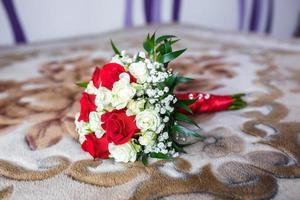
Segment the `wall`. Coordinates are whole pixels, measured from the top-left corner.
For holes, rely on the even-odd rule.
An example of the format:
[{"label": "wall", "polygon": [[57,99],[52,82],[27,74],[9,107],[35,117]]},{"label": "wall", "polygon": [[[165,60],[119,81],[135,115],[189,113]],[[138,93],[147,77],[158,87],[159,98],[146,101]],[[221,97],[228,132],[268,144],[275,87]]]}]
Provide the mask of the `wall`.
[{"label": "wall", "polygon": [[[14,0],[17,11],[27,38],[29,42],[34,42],[99,33],[122,28],[124,23],[125,0]],[[179,22],[184,23],[200,25],[214,28],[228,30],[237,30],[238,24],[238,0],[182,0],[181,18]],[[300,0],[275,0],[274,24],[272,35],[283,38],[287,38],[292,35],[297,24],[300,7]],[[8,20],[1,3],[0,4],[0,45],[9,45],[14,43]],[[133,11],[133,19],[135,25],[144,25],[144,19],[143,0],[133,0],[134,4]],[[172,5],[173,0],[161,0],[161,14],[162,22],[170,22]],[[247,13],[246,22],[249,17],[251,0],[247,0]],[[264,15],[261,26],[265,23]]]}]

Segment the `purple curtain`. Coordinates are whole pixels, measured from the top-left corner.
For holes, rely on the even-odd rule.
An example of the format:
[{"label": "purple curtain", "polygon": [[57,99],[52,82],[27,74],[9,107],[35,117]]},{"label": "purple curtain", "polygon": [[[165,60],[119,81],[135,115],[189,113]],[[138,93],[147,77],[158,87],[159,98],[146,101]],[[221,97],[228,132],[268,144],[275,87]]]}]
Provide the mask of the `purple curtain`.
[{"label": "purple curtain", "polygon": [[265,29],[265,33],[271,33],[272,29],[273,18],[274,14],[274,0],[268,0],[268,7],[267,20]]},{"label": "purple curtain", "polygon": [[173,22],[177,22],[179,21],[180,11],[181,4],[181,0],[173,0],[173,5],[172,20]]},{"label": "purple curtain", "polygon": [[160,0],[144,0],[144,5],[145,15],[146,23],[149,24],[156,23],[160,23],[161,21],[160,10],[161,4]]},{"label": "purple curtain", "polygon": [[240,31],[242,31],[244,27],[245,15],[246,4],[245,0],[239,0],[239,23],[238,27]]},{"label": "purple curtain", "polygon": [[12,30],[14,35],[15,42],[18,43],[26,43],[26,38],[19,20],[17,15],[13,1],[14,0],[2,0],[2,2],[9,20],[11,25]]},{"label": "purple curtain", "polygon": [[144,5],[145,15],[146,23],[148,24],[152,23],[152,1],[150,0],[144,0]]},{"label": "purple curtain", "polygon": [[249,31],[253,31],[254,32],[258,31],[260,19],[261,12],[262,2],[261,0],[253,0],[252,4],[251,19],[250,17]]},{"label": "purple curtain", "polygon": [[133,4],[132,0],[126,0],[125,11],[125,23],[124,21],[125,27],[131,27],[133,25],[132,16],[132,10],[133,6],[132,2]]}]

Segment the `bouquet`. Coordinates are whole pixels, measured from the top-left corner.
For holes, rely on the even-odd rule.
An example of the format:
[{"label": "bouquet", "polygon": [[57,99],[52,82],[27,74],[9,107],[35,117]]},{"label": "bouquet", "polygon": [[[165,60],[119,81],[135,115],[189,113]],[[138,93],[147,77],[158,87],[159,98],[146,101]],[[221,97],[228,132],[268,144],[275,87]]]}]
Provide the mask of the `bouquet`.
[{"label": "bouquet", "polygon": [[96,67],[91,80],[87,82],[78,83],[78,85],[85,88],[80,101],[81,107],[80,111],[75,118],[76,129],[82,149],[87,152],[96,159],[113,159],[117,162],[132,162],[140,160],[146,165],[148,158],[169,159],[178,156],[180,152],[184,152],[183,145],[178,142],[176,138],[179,134],[187,137],[191,136],[201,139],[200,128],[188,115],[226,110],[241,109],[247,105],[241,98],[243,94],[228,96],[219,96],[196,92],[188,93],[175,93],[176,85],[193,80],[174,73],[168,68],[168,64],[183,53],[186,49],[173,51],[173,46],[178,40],[174,35],[165,35],[158,37],[154,34],[148,35],[143,44],[144,50],[139,52],[135,55],[131,56],[124,51],[120,52],[111,40],[111,44],[115,54],[109,63],[105,64],[102,68]]}]

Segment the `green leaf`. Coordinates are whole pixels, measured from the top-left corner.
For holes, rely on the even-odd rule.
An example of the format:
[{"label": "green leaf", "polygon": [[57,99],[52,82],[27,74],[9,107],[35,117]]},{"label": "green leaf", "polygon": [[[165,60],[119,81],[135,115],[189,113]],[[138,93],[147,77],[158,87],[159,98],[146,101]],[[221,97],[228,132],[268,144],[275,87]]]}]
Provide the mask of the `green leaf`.
[{"label": "green leaf", "polygon": [[168,86],[171,92],[172,91],[173,91],[177,84],[178,85],[179,83],[183,83],[188,81],[195,80],[187,77],[179,76],[175,75],[177,74],[172,74],[174,75],[168,77],[165,81],[166,86]]},{"label": "green leaf", "polygon": [[146,40],[144,41],[143,46],[145,50],[148,54],[150,56],[154,53],[155,47],[155,33],[152,33],[154,34],[150,37],[148,33]]},{"label": "green leaf", "polygon": [[200,128],[198,124],[189,117],[187,115],[177,112],[176,112],[174,116],[176,120],[184,122],[195,125],[196,127]]},{"label": "green leaf", "polygon": [[[176,143],[174,140],[173,143],[175,142],[177,146],[181,147],[182,148],[189,146],[193,144],[197,144],[195,143],[199,142],[199,140],[195,140],[197,141],[182,144]],[[198,138],[201,140],[203,140],[204,136],[203,138]]]},{"label": "green leaf", "polygon": [[165,54],[158,58],[157,61],[164,64],[165,63],[167,63],[173,60],[182,54],[186,49],[182,49],[177,51],[176,51]]},{"label": "green leaf", "polygon": [[237,101],[237,99],[229,108],[229,110],[236,110],[244,108],[247,106],[247,102],[246,102],[242,100]]},{"label": "green leaf", "polygon": [[175,39],[177,40],[171,40],[170,43],[172,45],[181,40],[179,39]]},{"label": "green leaf", "polygon": [[146,52],[149,54],[151,53],[153,46],[152,46],[150,41],[149,40],[145,40],[147,41],[144,41],[143,46]]},{"label": "green leaf", "polygon": [[163,35],[161,36],[160,36],[156,39],[155,43],[158,44],[165,40],[172,38],[176,38],[176,36],[174,35]]},{"label": "green leaf", "polygon": [[141,57],[140,56],[140,52],[139,52],[136,57],[136,60],[134,61],[138,62],[144,59]]},{"label": "green leaf", "polygon": [[88,82],[78,82],[80,83],[76,83],[76,85],[83,88],[87,88],[88,84]]},{"label": "green leaf", "polygon": [[159,52],[159,57],[162,57],[163,54],[164,56],[164,54],[172,52],[172,48],[170,43],[171,42],[167,41],[166,42],[159,45],[156,50],[157,52],[158,54]]},{"label": "green leaf", "polygon": [[168,77],[165,81],[165,84],[170,88],[174,87],[174,86],[176,82],[177,77],[176,74],[172,74],[174,75]]},{"label": "green leaf", "polygon": [[160,153],[152,152],[149,154],[151,158],[166,159],[167,160],[172,159],[172,157],[166,154],[161,153],[159,152]]},{"label": "green leaf", "polygon": [[142,163],[146,166],[148,165],[148,155],[147,154],[143,154],[141,159]]},{"label": "green leaf", "polygon": [[111,39],[110,41],[111,45],[113,50],[115,54],[120,55],[121,55],[120,51],[118,49],[115,45]]},{"label": "green leaf", "polygon": [[164,44],[163,48],[164,46],[164,51],[165,53],[169,53],[172,52],[172,48],[170,43],[168,42],[164,43]]},{"label": "green leaf", "polygon": [[203,138],[203,136],[201,136],[195,131],[189,129],[183,126],[179,125],[174,125],[172,129],[178,133],[183,135],[186,136],[192,136],[200,138]]},{"label": "green leaf", "polygon": [[236,99],[240,99],[241,97],[245,96],[245,93],[240,93],[232,95],[232,98]]},{"label": "green leaf", "polygon": [[176,36],[172,35],[164,35],[159,37],[158,37],[155,42],[157,43],[155,44],[158,44],[163,41],[171,38],[176,38]]},{"label": "green leaf", "polygon": [[154,45],[155,43],[155,38],[156,32],[154,32],[151,37],[150,40]]},{"label": "green leaf", "polygon": [[247,106],[247,102],[242,99],[242,97],[246,94],[241,93],[239,94],[232,95],[232,97],[234,100],[234,101],[230,107],[229,106],[229,110],[236,110],[241,109]]},{"label": "green leaf", "polygon": [[180,83],[184,83],[194,80],[194,79],[187,77],[182,76],[178,76],[177,78],[177,82]]},{"label": "green leaf", "polygon": [[188,113],[193,114],[192,110],[188,107],[189,106],[183,103],[179,102],[175,104],[177,105],[176,106],[181,108],[188,112]]},{"label": "green leaf", "polygon": [[187,153],[181,145],[180,147],[177,143],[173,142],[172,141],[172,146],[175,150],[176,152]]},{"label": "green leaf", "polygon": [[190,105],[196,102],[198,100],[196,99],[188,99],[184,100],[180,100],[177,102],[185,103],[183,104]]},{"label": "green leaf", "polygon": [[160,44],[157,48],[156,50],[158,54],[159,53],[161,55],[165,54],[165,52],[164,43],[162,44]]},{"label": "green leaf", "polygon": [[197,99],[192,99],[194,100],[180,100],[174,105],[178,107],[179,107],[192,114],[194,113],[192,111],[189,107],[189,105],[193,104],[196,100]]}]

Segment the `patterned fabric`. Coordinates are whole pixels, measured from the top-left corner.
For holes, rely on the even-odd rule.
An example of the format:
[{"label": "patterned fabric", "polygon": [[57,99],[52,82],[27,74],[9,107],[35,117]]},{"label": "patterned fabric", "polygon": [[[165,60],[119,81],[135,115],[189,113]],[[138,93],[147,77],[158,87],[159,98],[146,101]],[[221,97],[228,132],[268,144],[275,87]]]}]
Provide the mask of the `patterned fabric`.
[{"label": "patterned fabric", "polygon": [[118,47],[134,52],[143,47],[137,46],[147,33],[154,30],[149,27],[131,29],[97,37],[63,41],[58,44],[48,44],[29,46],[0,53],[0,199],[155,199],[163,197],[167,199],[291,199],[298,200],[300,193],[300,124],[299,120],[300,110],[299,102],[300,92],[300,41],[278,41],[265,37],[232,33],[218,32],[187,26],[172,25],[159,28],[160,34],[176,33],[181,39],[178,48],[188,47],[188,51],[179,59],[171,65],[172,69],[184,75],[192,77],[196,80],[177,89],[180,91],[196,90],[218,94],[236,93],[246,91],[249,104],[248,109],[195,116],[194,120],[203,128],[206,139],[202,141],[194,141],[190,138],[177,138],[182,142],[197,142],[186,148],[187,153],[174,160],[166,161],[153,161],[146,167],[140,163],[126,164],[114,163],[110,160],[102,161],[93,161],[88,154],[82,151],[76,139],[77,135],[74,130],[73,117],[79,108],[78,101],[81,91],[74,83],[80,80],[88,80],[95,65],[103,65],[112,54],[107,37],[118,41]]}]

